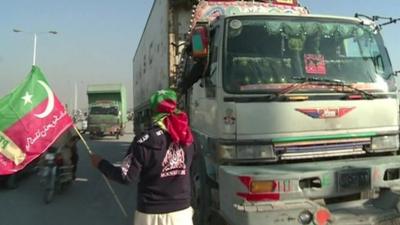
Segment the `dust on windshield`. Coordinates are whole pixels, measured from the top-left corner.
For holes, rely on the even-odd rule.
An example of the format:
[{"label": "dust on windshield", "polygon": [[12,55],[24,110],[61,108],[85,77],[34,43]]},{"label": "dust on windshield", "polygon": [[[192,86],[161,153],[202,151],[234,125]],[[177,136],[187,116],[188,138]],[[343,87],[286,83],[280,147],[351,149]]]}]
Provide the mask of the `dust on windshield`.
[{"label": "dust on windshield", "polygon": [[[226,50],[224,60],[224,89],[228,92],[234,93],[265,92],[272,92],[281,90],[298,81],[292,77],[314,77],[339,80],[365,90],[389,90],[388,83],[385,78],[391,73],[392,69],[380,35],[372,27],[353,22],[341,20],[337,21],[313,18],[292,18],[242,17],[238,17],[226,21]],[[319,89],[324,88],[319,85]]]}]

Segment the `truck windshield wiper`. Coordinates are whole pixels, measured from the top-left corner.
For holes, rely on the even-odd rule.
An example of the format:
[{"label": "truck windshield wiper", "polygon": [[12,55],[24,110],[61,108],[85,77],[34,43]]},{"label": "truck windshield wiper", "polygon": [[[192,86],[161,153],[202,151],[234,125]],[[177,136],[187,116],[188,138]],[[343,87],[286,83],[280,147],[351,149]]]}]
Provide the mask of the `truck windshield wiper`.
[{"label": "truck windshield wiper", "polygon": [[368,99],[372,99],[376,97],[372,94],[360,89],[356,88],[349,84],[347,84],[343,81],[338,79],[329,79],[325,78],[309,77],[304,77],[294,76],[290,79],[295,80],[300,82],[294,84],[287,88],[277,94],[277,98],[278,97],[282,95],[287,94],[294,91],[299,89],[305,86],[306,84],[321,85],[337,86],[344,87],[348,88],[360,94],[364,97]]}]

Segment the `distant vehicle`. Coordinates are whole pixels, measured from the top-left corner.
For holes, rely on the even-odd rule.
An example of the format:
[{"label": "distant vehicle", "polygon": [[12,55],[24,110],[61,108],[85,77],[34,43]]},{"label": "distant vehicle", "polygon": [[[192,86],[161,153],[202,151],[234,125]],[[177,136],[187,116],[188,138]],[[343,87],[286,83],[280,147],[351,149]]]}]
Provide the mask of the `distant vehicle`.
[{"label": "distant vehicle", "polygon": [[107,135],[115,136],[118,140],[120,135],[123,135],[127,119],[126,91],[124,86],[120,84],[100,84],[98,85],[89,85],[87,91],[89,105],[89,109],[87,121],[87,129],[91,136],[92,137],[97,136],[101,137]]}]

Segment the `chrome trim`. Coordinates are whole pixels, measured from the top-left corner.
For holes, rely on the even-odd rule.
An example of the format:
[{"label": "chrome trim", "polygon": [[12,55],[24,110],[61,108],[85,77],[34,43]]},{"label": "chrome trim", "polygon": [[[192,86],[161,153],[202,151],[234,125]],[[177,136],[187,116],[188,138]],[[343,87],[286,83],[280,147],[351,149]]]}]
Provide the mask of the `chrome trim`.
[{"label": "chrome trim", "polygon": [[291,159],[303,159],[318,158],[322,158],[340,156],[359,155],[366,154],[366,152],[361,148],[355,148],[357,149],[350,148],[352,149],[347,149],[331,151],[317,151],[313,152],[293,153],[284,153],[279,157],[284,160]]}]

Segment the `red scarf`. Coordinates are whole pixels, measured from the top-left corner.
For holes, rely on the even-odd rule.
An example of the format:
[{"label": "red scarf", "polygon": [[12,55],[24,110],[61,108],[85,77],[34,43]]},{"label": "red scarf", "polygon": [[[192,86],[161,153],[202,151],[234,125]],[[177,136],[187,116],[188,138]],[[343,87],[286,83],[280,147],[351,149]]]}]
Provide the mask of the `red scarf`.
[{"label": "red scarf", "polygon": [[171,137],[173,142],[185,146],[187,146],[193,143],[193,138],[192,133],[189,126],[188,117],[186,113],[181,111],[176,110],[176,102],[172,99],[165,99],[158,103],[155,110],[157,121],[169,133]]}]

